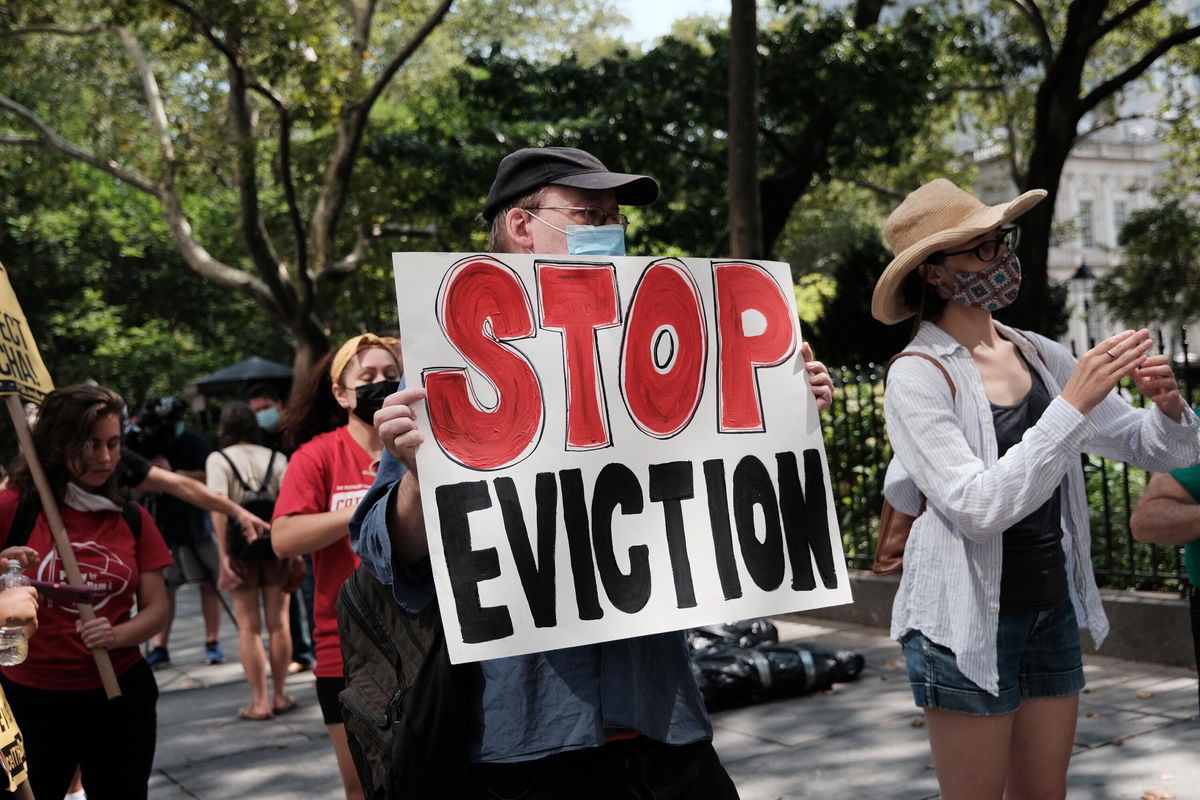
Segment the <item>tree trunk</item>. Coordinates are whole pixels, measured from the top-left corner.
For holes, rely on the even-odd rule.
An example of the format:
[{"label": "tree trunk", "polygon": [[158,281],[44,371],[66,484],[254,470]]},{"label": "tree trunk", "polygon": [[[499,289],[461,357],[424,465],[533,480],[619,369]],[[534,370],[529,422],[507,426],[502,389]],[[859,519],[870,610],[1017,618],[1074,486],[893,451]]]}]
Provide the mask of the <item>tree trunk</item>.
[{"label": "tree trunk", "polygon": [[293,360],[293,388],[302,385],[308,378],[312,368],[320,358],[331,349],[328,337],[322,329],[311,321],[302,321],[289,326],[295,335],[295,352]]},{"label": "tree trunk", "polygon": [[756,0],[731,0],[729,81],[728,92],[728,157],[730,253],[735,258],[760,259],[763,255],[762,219],[758,180],[758,66]]}]

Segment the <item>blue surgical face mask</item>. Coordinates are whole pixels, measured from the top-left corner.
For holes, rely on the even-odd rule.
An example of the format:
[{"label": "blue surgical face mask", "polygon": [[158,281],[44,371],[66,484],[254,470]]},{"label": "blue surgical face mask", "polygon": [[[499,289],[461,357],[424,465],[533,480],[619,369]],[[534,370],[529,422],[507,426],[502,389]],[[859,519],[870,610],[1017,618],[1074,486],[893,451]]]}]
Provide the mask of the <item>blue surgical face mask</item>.
[{"label": "blue surgical face mask", "polygon": [[572,255],[625,256],[625,235],[624,226],[617,224],[599,226],[573,225],[566,228],[568,248],[568,253]]},{"label": "blue surgical face mask", "polygon": [[279,410],[275,407],[268,407],[255,413],[256,420],[259,427],[265,430],[272,430],[279,424]]},{"label": "blue surgical face mask", "polygon": [[571,225],[564,229],[547,221],[527,210],[526,212],[534,219],[567,236],[568,255],[625,256],[624,226],[617,224],[599,226],[583,225]]}]

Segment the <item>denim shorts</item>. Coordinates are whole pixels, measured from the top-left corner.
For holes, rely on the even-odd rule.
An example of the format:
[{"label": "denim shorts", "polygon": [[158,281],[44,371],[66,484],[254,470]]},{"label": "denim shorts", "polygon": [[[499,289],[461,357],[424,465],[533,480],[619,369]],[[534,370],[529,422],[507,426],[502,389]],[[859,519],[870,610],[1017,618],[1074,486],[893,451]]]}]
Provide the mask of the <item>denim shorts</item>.
[{"label": "denim shorts", "polygon": [[1080,634],[1073,606],[1069,599],[1052,609],[1023,613],[1000,615],[997,633],[998,696],[994,696],[971,681],[959,670],[955,654],[950,649],[931,641],[919,631],[908,631],[901,640],[916,706],[977,715],[999,715],[1017,712],[1023,698],[1058,697],[1079,693],[1084,687]]}]

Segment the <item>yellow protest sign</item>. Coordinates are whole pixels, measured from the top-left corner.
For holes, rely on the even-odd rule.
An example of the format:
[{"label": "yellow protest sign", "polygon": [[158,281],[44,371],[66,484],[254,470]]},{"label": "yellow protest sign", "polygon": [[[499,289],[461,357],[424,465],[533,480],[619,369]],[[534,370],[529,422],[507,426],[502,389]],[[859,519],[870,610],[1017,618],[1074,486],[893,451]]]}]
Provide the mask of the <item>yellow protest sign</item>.
[{"label": "yellow protest sign", "polygon": [[0,395],[18,394],[29,401],[39,402],[54,388],[48,372],[41,358],[4,266],[0,263]]},{"label": "yellow protest sign", "polygon": [[28,779],[23,738],[2,689],[0,689],[0,765],[6,774],[8,791],[15,792],[20,784]]}]

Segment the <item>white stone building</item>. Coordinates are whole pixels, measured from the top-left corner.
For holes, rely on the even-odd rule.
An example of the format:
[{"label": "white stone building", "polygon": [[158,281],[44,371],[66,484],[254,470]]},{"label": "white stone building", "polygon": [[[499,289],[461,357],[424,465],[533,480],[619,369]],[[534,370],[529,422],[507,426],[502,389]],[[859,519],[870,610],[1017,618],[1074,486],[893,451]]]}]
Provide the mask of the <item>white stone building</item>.
[{"label": "white stone building", "polygon": [[[1117,241],[1121,227],[1133,212],[1156,205],[1152,192],[1167,166],[1164,159],[1168,145],[1137,127],[1106,129],[1094,134],[1076,145],[1064,168],[1055,206],[1052,241],[1048,259],[1050,281],[1067,284],[1071,319],[1062,343],[1081,353],[1093,343],[1127,326],[1125,321],[1111,319],[1091,296],[1093,279],[1103,277],[1124,258]],[[975,153],[978,170],[977,190],[981,199],[990,204],[1011,199],[1017,191],[1000,148],[986,148]],[[1164,349],[1171,354],[1182,351],[1179,332],[1162,330]],[[1152,325],[1153,321],[1129,320],[1128,327]],[[1189,345],[1193,351],[1200,350],[1200,332]]]}]

